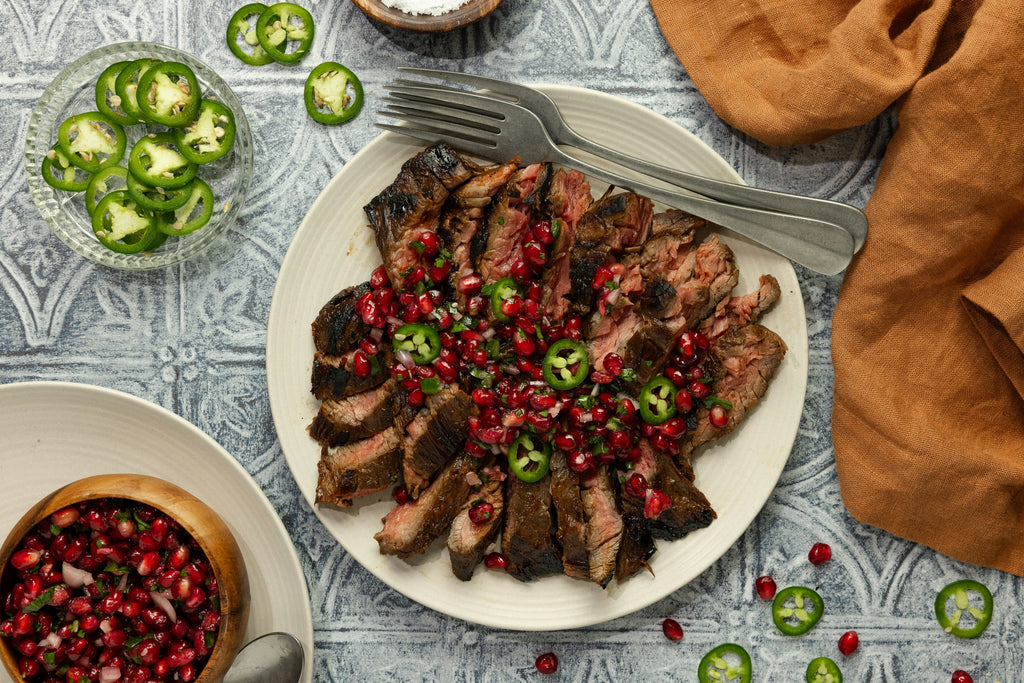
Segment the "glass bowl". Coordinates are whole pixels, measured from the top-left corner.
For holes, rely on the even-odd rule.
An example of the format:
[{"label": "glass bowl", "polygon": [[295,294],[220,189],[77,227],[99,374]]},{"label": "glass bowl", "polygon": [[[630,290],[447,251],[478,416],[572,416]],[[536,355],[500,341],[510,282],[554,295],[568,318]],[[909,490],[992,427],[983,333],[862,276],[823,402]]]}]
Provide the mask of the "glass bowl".
[{"label": "glass bowl", "polygon": [[[93,261],[112,268],[140,270],[162,268],[184,261],[209,248],[235,221],[250,186],[253,169],[253,139],[241,103],[229,87],[209,66],[183,51],[157,43],[141,42],[125,42],[108,45],[89,52],[65,68],[44,91],[31,115],[25,149],[27,178],[31,194],[41,214],[61,240],[78,253]],[[71,115],[96,110],[95,86],[100,73],[113,62],[139,59],[146,57],[185,63],[194,71],[205,97],[219,100],[231,109],[235,116],[236,136],[232,150],[219,160],[201,166],[198,175],[210,185],[215,197],[214,214],[205,226],[188,235],[170,238],[154,251],[135,254],[116,253],[103,246],[94,235],[82,192],[75,193],[54,189],[42,179],[41,166],[46,154],[55,142],[60,124]],[[128,152],[136,141],[148,133],[164,131],[166,127],[137,124],[124,127],[129,141],[121,166],[126,163]]]}]

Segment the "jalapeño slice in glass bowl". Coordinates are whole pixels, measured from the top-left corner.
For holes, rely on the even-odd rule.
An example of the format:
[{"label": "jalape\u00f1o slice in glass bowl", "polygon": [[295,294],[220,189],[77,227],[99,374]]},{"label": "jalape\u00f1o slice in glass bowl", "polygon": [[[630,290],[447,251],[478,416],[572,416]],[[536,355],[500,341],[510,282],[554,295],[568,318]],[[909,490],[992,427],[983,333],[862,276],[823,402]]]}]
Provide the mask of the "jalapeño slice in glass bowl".
[{"label": "jalape\u00f1o slice in glass bowl", "polygon": [[[246,116],[238,99],[227,84],[207,65],[186,52],[157,43],[127,42],[101,47],[84,55],[65,68],[44,91],[30,117],[25,149],[25,165],[30,192],[42,216],[62,241],[79,254],[97,263],[118,269],[156,269],[182,262],[204,252],[217,242],[234,223],[244,203],[252,180],[254,143]],[[101,79],[107,103],[123,107],[121,100],[110,101],[111,68],[119,62],[129,64],[138,60],[152,60],[157,63],[176,62],[186,65],[195,76],[202,98],[215,101],[230,111],[234,139],[222,156],[211,163],[200,163],[196,176],[209,185],[214,198],[211,215],[205,226],[185,234],[173,235],[160,245],[136,254],[118,253],[104,246],[94,234],[87,199],[87,189],[56,189],[44,179],[42,167],[52,147],[57,144],[60,125],[72,116],[97,111],[97,84]],[[127,142],[124,156],[114,168],[126,168],[130,151],[145,135],[172,132],[176,129],[150,123],[123,124]],[[93,193],[93,209],[104,194],[98,184]],[[110,176],[111,183],[121,179]],[[51,159],[47,169],[53,172]],[[198,118],[194,114],[187,124]]]}]

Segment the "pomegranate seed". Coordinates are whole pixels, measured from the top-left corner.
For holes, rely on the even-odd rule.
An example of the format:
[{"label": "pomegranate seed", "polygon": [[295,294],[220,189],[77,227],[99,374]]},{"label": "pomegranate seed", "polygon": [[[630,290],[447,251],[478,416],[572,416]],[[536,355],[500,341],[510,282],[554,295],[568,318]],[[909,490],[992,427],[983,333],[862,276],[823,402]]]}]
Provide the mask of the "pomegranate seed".
[{"label": "pomegranate seed", "polygon": [[503,300],[500,307],[503,315],[510,318],[514,317],[519,314],[523,306],[523,299],[518,296],[514,296]]},{"label": "pomegranate seed", "polygon": [[41,665],[33,659],[27,658],[22,658],[19,662],[19,671],[22,677],[27,679],[37,676],[41,670]]},{"label": "pomegranate seed", "polygon": [[672,383],[678,388],[684,387],[688,381],[685,374],[677,367],[670,366],[665,369],[665,374]]},{"label": "pomegranate seed", "polygon": [[729,413],[722,405],[713,405],[709,411],[708,420],[711,425],[716,428],[721,429],[727,426],[729,421]]},{"label": "pomegranate seed", "polygon": [[498,396],[493,390],[484,388],[478,388],[473,390],[471,395],[474,402],[478,405],[486,407],[496,406],[498,402]]},{"label": "pomegranate seed", "polygon": [[429,279],[435,283],[444,282],[447,278],[451,269],[451,261],[444,260],[440,265],[434,265],[429,267],[427,272]]},{"label": "pomegranate seed", "polygon": [[517,283],[522,284],[527,282],[531,274],[529,266],[523,259],[519,259],[512,264],[510,271],[510,275]]},{"label": "pomegranate seed", "polygon": [[593,454],[588,450],[578,450],[569,455],[567,462],[568,468],[574,473],[580,475],[588,475],[597,470],[597,461]]},{"label": "pomegranate seed", "polygon": [[418,305],[419,309],[424,315],[428,315],[435,310],[435,305],[433,300],[428,293],[424,293],[418,297],[416,304]]},{"label": "pomegranate seed", "polygon": [[[438,251],[439,243],[436,233],[429,231],[424,231],[419,234],[417,239],[421,246],[422,250],[420,253],[427,258],[431,258],[437,255]],[[419,251],[418,247],[416,250]]]},{"label": "pomegranate seed", "polygon": [[626,451],[633,447],[633,441],[627,430],[617,430],[609,433],[608,438],[609,444],[611,447],[621,451]]},{"label": "pomegranate seed", "polygon": [[516,354],[520,356],[527,357],[533,354],[536,349],[536,342],[530,337],[519,331],[513,338],[513,347]]},{"label": "pomegranate seed", "polygon": [[617,353],[607,353],[603,360],[603,366],[606,372],[614,377],[620,376],[624,368],[624,361]]},{"label": "pomegranate seed", "polygon": [[546,219],[540,219],[533,224],[532,231],[535,239],[542,244],[547,245],[553,243],[554,239],[551,221]]},{"label": "pomegranate seed", "polygon": [[543,674],[552,674],[556,672],[558,667],[558,658],[554,653],[548,652],[538,656],[535,662],[535,665],[538,671]]},{"label": "pomegranate seed", "polygon": [[675,620],[667,617],[662,623],[662,629],[665,637],[671,641],[678,641],[682,639],[683,635],[683,630],[680,624]]},{"label": "pomegranate seed", "polygon": [[25,639],[17,641],[17,649],[23,656],[30,657],[36,653],[38,646],[34,640]]},{"label": "pomegranate seed", "polygon": [[683,413],[688,413],[692,410],[694,405],[693,400],[693,395],[687,391],[682,389],[676,392],[675,403],[678,412]]},{"label": "pomegranate seed", "polygon": [[77,616],[81,616],[87,614],[92,611],[92,602],[90,598],[85,596],[78,596],[68,601],[68,611]]},{"label": "pomegranate seed", "polygon": [[576,438],[571,433],[565,432],[561,432],[555,436],[554,441],[555,446],[560,450],[567,453],[574,451],[579,447]]},{"label": "pomegranate seed", "polygon": [[19,571],[27,570],[37,565],[42,557],[41,550],[25,548],[17,551],[12,555],[10,561],[12,566]]},{"label": "pomegranate seed", "polygon": [[524,245],[523,250],[524,257],[528,264],[537,269],[542,268],[547,262],[547,254],[543,247],[539,242],[531,240]]},{"label": "pomegranate seed", "polygon": [[526,297],[529,301],[540,302],[543,296],[543,285],[540,283],[535,281],[528,284],[526,292]]},{"label": "pomegranate seed", "polygon": [[772,600],[777,592],[777,587],[776,583],[772,577],[768,575],[764,575],[755,579],[755,589],[759,597],[763,600]]},{"label": "pomegranate seed", "polygon": [[643,498],[648,488],[648,484],[645,477],[642,474],[634,472],[626,481],[624,487],[624,491],[628,494],[639,498]]},{"label": "pomegranate seed", "polygon": [[839,651],[845,656],[849,656],[858,648],[859,642],[859,638],[856,631],[846,631],[839,639],[838,646]]},{"label": "pomegranate seed", "polygon": [[454,382],[458,376],[458,368],[448,361],[440,358],[434,365],[434,368],[441,379],[448,383]]},{"label": "pomegranate seed", "polygon": [[540,411],[549,410],[557,404],[557,398],[551,394],[535,394],[530,397],[530,406],[536,410]]},{"label": "pomegranate seed", "polygon": [[832,556],[831,547],[827,544],[818,542],[814,544],[809,552],[808,558],[811,563],[815,565],[820,565],[830,560]]},{"label": "pomegranate seed", "polygon": [[973,679],[970,674],[965,671],[961,670],[957,670],[952,673],[951,683],[973,683]]},{"label": "pomegranate seed", "polygon": [[409,494],[407,488],[404,486],[396,486],[392,492],[392,496],[396,502],[400,505],[404,504],[409,501]]},{"label": "pomegranate seed", "polygon": [[462,294],[467,295],[472,295],[478,293],[481,289],[483,285],[483,280],[481,276],[475,273],[461,277],[456,285],[456,289]]},{"label": "pomegranate seed", "polygon": [[592,289],[601,289],[605,284],[613,279],[613,274],[610,268],[603,266],[599,266],[596,271],[592,283]]},{"label": "pomegranate seed", "polygon": [[73,507],[66,507],[53,513],[50,517],[50,522],[54,525],[62,529],[69,527],[79,520],[80,514],[79,510]]},{"label": "pomegranate seed", "polygon": [[526,420],[538,433],[545,433],[549,432],[554,428],[555,422],[553,418],[532,411],[526,414]]},{"label": "pomegranate seed", "polygon": [[647,489],[644,511],[645,518],[650,519],[656,519],[663,511],[672,507],[672,501],[670,497],[664,493],[656,489]]},{"label": "pomegranate seed", "polygon": [[411,289],[415,287],[415,285],[423,281],[426,276],[426,270],[421,266],[416,266],[404,280],[404,287],[407,289]]},{"label": "pomegranate seed", "polygon": [[658,426],[659,432],[666,437],[673,440],[678,439],[687,432],[687,427],[685,419],[680,417],[675,417],[670,419]]},{"label": "pomegranate seed", "polygon": [[687,390],[692,394],[694,398],[703,399],[709,396],[711,392],[710,387],[697,379],[693,379],[687,386]]},{"label": "pomegranate seed", "polygon": [[422,406],[425,401],[426,395],[422,390],[417,388],[410,392],[408,399],[410,405],[417,407]]},{"label": "pomegranate seed", "polygon": [[103,634],[102,641],[105,646],[109,648],[119,648],[123,646],[127,640],[127,632],[121,629],[116,629]]},{"label": "pomegranate seed", "polygon": [[129,539],[135,534],[135,525],[133,521],[129,520],[118,520],[116,527],[117,534],[123,539]]},{"label": "pomegranate seed", "polygon": [[483,559],[485,567],[489,569],[496,569],[505,570],[507,567],[508,561],[506,556],[497,552],[493,552],[486,555]]},{"label": "pomegranate seed", "polygon": [[389,284],[389,280],[386,269],[382,264],[372,271],[369,280],[370,288],[377,289],[383,288]]},{"label": "pomegranate seed", "polygon": [[658,433],[654,433],[649,437],[649,441],[652,447],[657,451],[667,453],[672,451],[673,447],[673,442],[662,434]]},{"label": "pomegranate seed", "polygon": [[483,524],[492,519],[494,512],[494,505],[485,501],[480,501],[472,505],[468,512],[468,516],[473,523],[479,525]]}]

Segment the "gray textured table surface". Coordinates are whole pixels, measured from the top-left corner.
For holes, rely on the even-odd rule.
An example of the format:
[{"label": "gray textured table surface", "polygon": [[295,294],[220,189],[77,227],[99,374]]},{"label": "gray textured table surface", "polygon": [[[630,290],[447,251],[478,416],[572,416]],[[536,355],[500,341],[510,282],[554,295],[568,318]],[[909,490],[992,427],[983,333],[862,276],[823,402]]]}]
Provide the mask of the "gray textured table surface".
[{"label": "gray textured table surface", "polygon": [[[246,67],[226,50],[223,27],[240,2],[45,0],[7,0],[0,5],[0,250],[0,383],[62,379],[116,388],[167,407],[208,432],[242,463],[269,496],[293,538],[308,582],[315,633],[315,681],[470,681],[535,679],[534,657],[550,649],[562,660],[558,678],[575,681],[694,680],[697,661],[713,644],[742,642],[754,656],[756,680],[797,681],[811,658],[824,654],[840,661],[847,681],[948,681],[953,669],[967,669],[977,681],[1024,681],[1019,609],[1024,585],[1017,577],[971,567],[854,521],[841,504],[830,439],[831,390],[830,321],[842,278],[819,276],[797,267],[810,325],[809,386],[799,435],[780,483],[753,525],[717,563],[677,593],[632,615],[585,630],[522,634],[478,627],[428,610],[389,589],[346,555],[303,501],[283,458],[271,420],[264,371],[266,321],[275,278],[294,232],[322,188],[353,154],[377,134],[372,124],[381,88],[401,65],[458,68],[516,80],[578,85],[619,95],[667,116],[692,131],[730,162],[749,183],[865,205],[896,117],[889,115],[810,147],[769,148],[728,127],[709,109],[666,44],[647,1],[509,0],[479,24],[441,36],[406,34],[374,24],[345,0],[306,2],[317,22],[317,37],[304,66]],[[23,148],[29,114],[47,83],[66,65],[94,47],[124,40],[156,40],[191,52],[217,70],[241,98],[256,139],[256,179],[238,223],[213,254],[160,272],[125,274],[86,262],[63,245],[40,217],[26,187]],[[310,67],[327,59],[343,62],[361,75],[368,97],[366,111],[349,125],[327,129],[308,120],[299,93]],[[815,584],[830,601],[826,621],[805,638],[788,639],[770,627],[766,607],[754,595],[753,580],[767,570],[784,582]],[[994,625],[977,641],[958,640],[940,631],[931,610],[936,591],[949,581],[977,577],[992,587],[997,603]],[[818,540],[831,543],[835,556],[827,568],[811,571],[806,550]],[[836,639],[849,628],[860,632],[861,648],[846,660],[837,652]],[[679,644],[660,635],[664,617],[677,618],[687,633]]]}]

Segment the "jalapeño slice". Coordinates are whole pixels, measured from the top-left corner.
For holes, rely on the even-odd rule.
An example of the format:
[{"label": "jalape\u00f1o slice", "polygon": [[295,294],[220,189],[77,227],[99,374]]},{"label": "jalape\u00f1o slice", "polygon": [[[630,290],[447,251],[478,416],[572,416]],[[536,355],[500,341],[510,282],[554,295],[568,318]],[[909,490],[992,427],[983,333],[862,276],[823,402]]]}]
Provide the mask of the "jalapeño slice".
[{"label": "jalape\u00f1o slice", "polygon": [[540,480],[548,473],[552,451],[552,446],[538,435],[526,433],[521,433],[510,445],[508,453],[508,463],[510,471],[525,483],[532,483]]},{"label": "jalape\u00f1o slice", "polygon": [[72,164],[90,173],[94,173],[104,168],[117,164],[124,155],[127,139],[124,128],[99,111],[83,113],[73,116],[63,122],[58,131],[58,143],[62,151]]},{"label": "jalape\u00f1o slice", "polygon": [[116,78],[132,62],[128,61],[119,61],[110,65],[102,72],[97,81],[95,91],[95,97],[97,109],[106,115],[112,120],[124,126],[134,124],[138,122],[137,118],[129,115],[121,105],[121,100],[116,91]]},{"label": "jalape\u00f1o slice", "polygon": [[93,214],[99,201],[109,192],[126,189],[128,172],[123,166],[110,166],[93,175],[85,189],[85,200],[86,208],[90,216]]},{"label": "jalape\u00f1o slice", "polygon": [[208,223],[213,213],[214,197],[210,186],[199,178],[195,178],[190,186],[187,186],[188,191],[185,202],[178,208],[170,212],[157,213],[157,227],[160,232],[169,235],[182,236],[194,232]]},{"label": "jalape\u00f1o slice", "polygon": [[139,122],[143,121],[142,113],[137,103],[137,93],[140,76],[153,65],[159,63],[160,60],[152,58],[142,58],[133,61],[123,68],[116,78],[114,90],[119,100],[120,107],[127,117],[131,117],[134,121]]},{"label": "jalape\u00f1o slice", "polygon": [[180,188],[165,190],[164,188],[147,186],[136,179],[134,175],[126,174],[125,187],[139,205],[156,212],[173,211],[186,203],[191,195],[195,179],[190,183]]},{"label": "jalape\u00f1o slice", "polygon": [[86,188],[90,182],[91,174],[84,170],[72,164],[67,155],[63,152],[58,144],[54,144],[44,157],[41,167],[41,174],[45,182],[55,189],[73,192],[77,192]]},{"label": "jalape\u00f1o slice", "polygon": [[[935,603],[935,612],[937,620],[944,631],[958,637],[968,639],[976,637],[985,631],[992,619],[994,602],[991,592],[985,585],[973,580],[965,579],[950,583],[938,593]],[[971,593],[977,593],[981,599],[981,608],[971,605]],[[973,617],[974,623],[968,626],[960,625],[965,613]],[[947,612],[947,604],[951,597],[954,601],[952,613]]]},{"label": "jalape\u00f1o slice", "polygon": [[394,333],[392,340],[393,347],[396,353],[403,351],[410,353],[416,364],[427,364],[439,356],[442,347],[438,331],[431,326],[419,323],[409,323],[399,327]]},{"label": "jalape\u00f1o slice", "polygon": [[826,657],[818,657],[810,662],[806,671],[806,679],[807,683],[842,683],[843,677],[838,665],[832,660]]},{"label": "jalape\u00f1o slice", "polygon": [[[273,58],[261,47],[257,38],[255,25],[259,17],[268,8],[265,4],[256,2],[244,5],[234,13],[228,23],[226,41],[231,52],[243,62],[250,65],[263,65],[272,62]],[[253,50],[249,53],[239,41],[240,37],[242,42]]]},{"label": "jalape\u00f1o slice", "polygon": [[169,131],[143,137],[133,147],[129,155],[129,172],[141,183],[151,187],[160,187],[165,189],[174,189],[189,184],[195,177],[197,166],[182,155],[174,144],[174,137]]},{"label": "jalape\u00f1o slice", "polygon": [[197,79],[192,69],[184,63],[170,61],[157,63],[144,71],[139,77],[136,98],[136,103],[143,118],[148,122],[167,126],[173,128],[184,126],[193,120],[198,113],[201,99],[201,90]]},{"label": "jalape\u00f1o slice", "polygon": [[642,388],[639,398],[639,411],[641,416],[648,424],[657,425],[664,423],[675,415],[677,411],[675,397],[677,390],[674,384],[665,376],[661,375],[653,378]]},{"label": "jalape\u00f1o slice", "polygon": [[568,390],[580,385],[587,377],[589,370],[589,360],[587,347],[584,343],[562,338],[550,346],[544,357],[542,364],[543,377],[548,384],[558,390]]},{"label": "jalape\u00f1o slice", "polygon": [[773,601],[772,608],[772,619],[776,626],[784,635],[797,636],[807,633],[818,623],[824,613],[824,602],[820,595],[815,591],[809,588],[800,586],[791,586],[778,592]]},{"label": "jalape\u00f1o slice", "polygon": [[[345,123],[355,117],[362,108],[364,97],[362,84],[352,71],[337,62],[325,62],[313,69],[306,81],[304,92],[304,102],[309,116],[319,123],[330,125]],[[348,93],[350,85],[353,94]]]},{"label": "jalape\u00f1o slice", "polygon": [[494,319],[500,322],[507,322],[513,318],[503,313],[503,304],[514,297],[522,294],[520,288],[517,284],[510,276],[499,280],[493,285],[493,290],[491,294],[491,308]]},{"label": "jalape\u00f1o slice", "polygon": [[151,211],[138,205],[126,190],[118,190],[109,193],[101,199],[92,215],[92,229],[98,240],[109,249],[116,252],[129,254],[142,252],[150,248],[159,236],[155,219]]},{"label": "jalape\u00f1o slice", "polygon": [[190,161],[197,164],[209,163],[226,155],[231,149],[235,140],[236,130],[234,115],[229,107],[215,100],[203,99],[200,104],[198,114],[195,119],[184,126],[174,130],[174,138],[179,152]]},{"label": "jalape\u00f1o slice", "polygon": [[[261,13],[256,24],[256,36],[260,45],[273,60],[282,63],[293,63],[302,59],[306,54],[314,38],[314,23],[311,15],[307,10],[293,3],[275,3]],[[286,51],[291,42],[298,43],[291,52]]]},{"label": "jalape\u00f1o slice", "polygon": [[749,683],[752,679],[752,668],[750,656],[742,646],[734,643],[725,643],[714,648],[701,658],[697,671],[699,683]]}]

